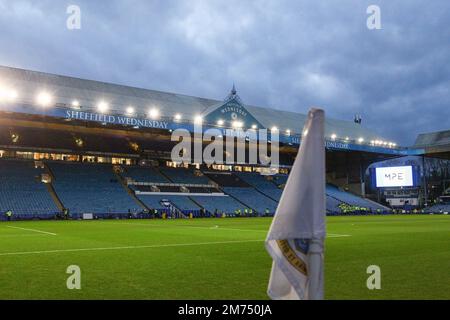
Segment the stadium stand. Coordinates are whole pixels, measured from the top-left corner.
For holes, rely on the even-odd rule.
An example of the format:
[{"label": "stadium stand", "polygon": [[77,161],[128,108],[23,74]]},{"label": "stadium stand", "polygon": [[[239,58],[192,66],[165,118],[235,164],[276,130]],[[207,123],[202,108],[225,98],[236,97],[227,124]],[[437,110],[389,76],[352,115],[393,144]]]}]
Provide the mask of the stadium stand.
[{"label": "stadium stand", "polygon": [[[188,191],[195,193],[205,193],[205,196],[173,195],[157,194],[153,195],[137,194],[138,198],[150,209],[168,209],[163,203],[168,202],[183,213],[193,212],[195,217],[202,208],[210,213],[219,212],[233,215],[238,210],[252,209],[259,213],[264,213],[267,209],[273,215],[282,192],[275,184],[287,182],[286,175],[273,175],[273,182],[257,173],[246,173],[240,172],[230,173],[206,172],[207,176],[196,176],[192,171],[185,169],[164,168],[158,169],[151,167],[123,166],[122,176],[138,181],[147,181],[157,183],[169,183],[168,176],[173,182],[206,183],[210,182],[209,177],[216,182],[226,195],[220,196],[209,196],[208,193],[217,193],[222,191],[214,187],[190,186]],[[91,213],[98,214],[124,214],[130,212],[139,212],[144,209],[128,194],[115,175],[111,165],[56,162],[47,162],[48,167],[54,178],[52,185],[63,206],[69,209],[71,214]],[[53,215],[59,211],[44,184],[37,178],[44,169],[35,169],[32,161],[2,160],[1,177],[0,211],[11,209],[18,214]],[[340,214],[345,211],[343,205],[370,209],[371,211],[386,210],[384,206],[343,191],[331,185],[326,186],[327,197],[326,202],[328,214]],[[159,185],[157,192],[181,192],[180,186]],[[141,185],[130,186],[133,192],[156,192],[151,186]],[[423,212],[444,212],[449,211],[448,205],[437,205],[428,208]]]},{"label": "stadium stand", "polygon": [[12,210],[15,218],[19,218],[23,215],[39,218],[44,218],[53,215],[59,211],[55,203],[51,197],[44,183],[40,182],[40,175],[45,172],[40,168],[35,168],[33,161],[13,160],[0,160],[0,212],[2,213],[8,210]]},{"label": "stadium stand", "polygon": [[270,213],[274,213],[277,206],[277,202],[269,198],[263,194],[253,188],[249,187],[224,187],[223,190],[228,194],[232,196],[250,208],[254,209],[259,213],[263,213],[268,209]]},{"label": "stadium stand", "polygon": [[278,175],[274,175],[273,178],[274,183],[278,185],[278,186],[286,184],[288,177],[288,175],[282,174],[276,174]]},{"label": "stadium stand", "polygon": [[432,206],[431,206],[424,209],[423,212],[426,213],[450,213],[450,204],[437,204]]},{"label": "stadium stand", "polygon": [[122,177],[127,177],[133,179],[134,181],[141,182],[169,183],[170,182],[165,176],[161,174],[157,168],[151,167],[131,166],[127,166],[129,167],[124,166],[123,168]]},{"label": "stadium stand", "polygon": [[340,208],[340,204],[341,206],[342,202],[332,197],[327,195],[326,198],[326,205],[327,213],[333,215],[339,214],[342,210]]},{"label": "stadium stand", "polygon": [[[369,210],[374,211],[378,209],[385,211],[387,208],[377,203],[362,198],[341,190],[331,185],[327,185],[326,190],[327,195],[326,202],[327,212],[331,214],[338,214],[342,213],[345,206],[351,206],[357,208],[371,209]],[[256,188],[259,191],[268,197],[278,202],[281,198],[282,190],[275,185],[274,182],[278,185],[284,185],[287,181],[287,175],[274,175],[272,178],[273,182],[267,180],[267,178],[257,173],[248,173],[238,172],[234,174],[242,180]],[[242,197],[242,202],[249,204],[251,201],[251,195],[247,196],[241,194],[236,197]],[[235,194],[232,190],[226,189],[231,195]],[[267,206],[271,209],[273,206],[268,203]],[[256,195],[252,192],[253,197]]]},{"label": "stadium stand", "polygon": [[219,212],[229,214],[233,214],[239,209],[242,211],[249,208],[232,197],[226,195],[222,196],[191,196],[192,199],[206,210],[213,214],[216,210]]},{"label": "stadium stand", "polygon": [[[0,157],[49,160],[47,169],[34,169],[32,161],[22,162],[18,167],[28,163],[23,170],[6,168],[16,165],[2,165],[0,185],[0,209],[4,211],[10,207],[17,213],[52,215],[63,207],[69,208],[72,214],[91,212],[96,214],[123,213],[161,207],[167,208],[167,202],[178,210],[189,211],[193,210],[222,211],[229,213],[250,208],[257,212],[275,211],[301,139],[301,128],[308,116],[301,114],[245,105],[234,88],[225,100],[221,101],[142,89],[0,66],[1,78],[16,84],[21,93],[16,104],[2,104],[0,120]],[[181,126],[189,130],[195,115],[201,116],[206,125],[228,131],[236,106],[242,111],[238,115],[245,124],[255,123],[258,128],[280,128],[294,130],[287,135],[281,134],[280,163],[283,173],[267,177],[251,171],[261,170],[261,166],[241,164],[235,167],[209,165],[202,168],[204,176],[192,168],[171,168],[171,150],[176,143],[171,139],[173,130]],[[372,199],[384,199],[369,189],[362,168],[371,163],[398,158],[406,154],[416,158],[426,154],[436,155],[439,159],[430,164],[425,176],[432,177],[437,168],[450,168],[442,159],[449,159],[449,131],[419,135],[414,148],[399,147],[358,123],[329,118],[325,126],[327,165],[327,175],[332,183],[353,190],[363,190]],[[328,214],[351,214],[363,208],[370,212],[387,211],[384,206],[328,185],[326,201]],[[41,90],[42,84],[46,84],[54,97],[54,103],[44,110],[33,103],[37,91]],[[110,101],[108,117],[98,110],[97,101],[107,91]],[[162,116],[157,120],[147,119],[148,105],[158,105]],[[48,170],[53,181],[46,185],[35,179],[44,170]],[[439,182],[448,180],[448,170],[440,170]],[[126,112],[125,106],[130,104],[137,107],[132,117]],[[429,194],[428,203],[437,201],[438,191]],[[437,205],[426,209],[437,211],[447,208]],[[427,163],[426,159],[419,158],[419,165]],[[216,126],[219,120],[225,121],[224,125]],[[176,116],[182,114],[182,120],[176,120]],[[208,193],[226,193],[220,196]],[[72,105],[74,97],[78,105]]]},{"label": "stadium stand", "polygon": [[156,195],[137,195],[140,200],[147,206],[152,209],[161,209],[165,208],[164,203],[163,205],[164,200],[171,203],[176,208],[183,212],[196,211],[202,209],[190,199],[189,196],[183,195],[167,195],[161,194],[163,195],[154,194]]},{"label": "stadium stand", "polygon": [[269,181],[263,176],[258,173],[247,173],[239,172],[235,174],[243,180],[254,187],[258,190],[263,193],[270,198],[278,202],[282,194],[282,190],[277,187],[273,182]]},{"label": "stadium stand", "polygon": [[202,175],[195,175],[193,170],[189,169],[182,168],[178,168],[160,167],[160,171],[174,183],[195,184],[209,184],[210,180],[206,176]]},{"label": "stadium stand", "polygon": [[122,214],[130,212],[139,212],[144,209],[135,201],[129,196],[113,171],[111,165],[103,164],[89,164],[75,163],[49,162],[48,166],[54,177],[53,185],[56,192],[65,207],[69,209],[71,214],[93,213],[96,214]]},{"label": "stadium stand", "polygon": [[74,131],[70,133],[70,127],[63,130],[57,129],[49,129],[13,126],[8,128],[9,130],[0,131],[0,145],[7,145],[11,144],[11,134],[13,133],[18,137],[16,142],[13,142],[15,146],[25,147],[66,150],[70,149],[79,151],[94,150],[111,153],[132,153],[133,151],[129,143],[126,139],[118,139],[113,136],[109,136],[95,134],[91,134]]},{"label": "stadium stand", "polygon": [[342,191],[338,188],[332,185],[327,184],[326,188],[326,192],[327,196],[333,198],[342,203],[352,206],[370,209],[373,210],[389,210],[388,208],[381,205],[372,201],[367,200],[347,192]]},{"label": "stadium stand", "polygon": [[250,185],[242,180],[238,177],[232,173],[228,172],[215,172],[207,171],[206,170],[205,175],[222,187],[250,187]]},{"label": "stadium stand", "polygon": [[[259,213],[264,213],[267,209],[272,215],[275,211],[277,206],[277,202],[271,198],[268,197],[254,188],[235,173],[225,172],[226,173],[212,172],[204,172],[208,177],[219,185],[224,192],[233,197],[244,205],[254,210]],[[249,180],[255,179],[259,181],[258,177],[257,179],[249,176]]]}]

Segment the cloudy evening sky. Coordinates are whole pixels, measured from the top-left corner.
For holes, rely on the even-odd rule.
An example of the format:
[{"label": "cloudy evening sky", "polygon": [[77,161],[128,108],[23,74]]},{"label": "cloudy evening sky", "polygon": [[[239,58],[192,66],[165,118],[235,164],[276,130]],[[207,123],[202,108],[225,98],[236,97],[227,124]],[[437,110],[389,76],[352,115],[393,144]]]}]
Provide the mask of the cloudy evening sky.
[{"label": "cloudy evening sky", "polygon": [[[311,105],[324,107],[329,117],[352,120],[354,113],[362,114],[364,125],[404,145],[412,145],[418,133],[450,129],[450,0],[418,1],[414,0],[378,1],[351,0],[271,1],[264,0],[146,1],[67,1],[44,0],[36,1],[0,0],[0,64],[3,65],[216,99],[224,99],[234,81],[244,103],[305,113]],[[66,29],[66,7],[76,3],[81,9],[81,30]],[[382,30],[369,30],[366,25],[367,7],[372,4],[380,6]]]}]

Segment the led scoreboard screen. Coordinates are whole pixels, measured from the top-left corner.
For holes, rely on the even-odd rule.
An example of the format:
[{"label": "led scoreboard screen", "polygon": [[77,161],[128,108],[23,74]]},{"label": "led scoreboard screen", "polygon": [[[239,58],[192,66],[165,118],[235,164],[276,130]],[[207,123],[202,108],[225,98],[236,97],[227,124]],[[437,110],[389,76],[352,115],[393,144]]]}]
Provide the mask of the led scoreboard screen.
[{"label": "led scoreboard screen", "polygon": [[376,186],[380,188],[385,187],[410,187],[414,186],[413,174],[413,170],[412,166],[398,166],[396,167],[382,167],[376,168]]}]

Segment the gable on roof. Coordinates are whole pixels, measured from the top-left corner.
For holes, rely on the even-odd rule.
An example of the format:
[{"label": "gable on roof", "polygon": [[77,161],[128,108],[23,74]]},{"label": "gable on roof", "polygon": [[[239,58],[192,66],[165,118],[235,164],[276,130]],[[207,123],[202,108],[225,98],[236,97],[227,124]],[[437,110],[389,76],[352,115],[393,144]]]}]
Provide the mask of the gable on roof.
[{"label": "gable on roof", "polygon": [[204,122],[214,124],[219,120],[224,121],[226,126],[230,126],[235,121],[242,122],[244,128],[249,128],[255,125],[260,129],[265,128],[247,109],[240,98],[237,94],[234,84],[230,93],[224,101],[209,108],[204,112],[203,116]]}]

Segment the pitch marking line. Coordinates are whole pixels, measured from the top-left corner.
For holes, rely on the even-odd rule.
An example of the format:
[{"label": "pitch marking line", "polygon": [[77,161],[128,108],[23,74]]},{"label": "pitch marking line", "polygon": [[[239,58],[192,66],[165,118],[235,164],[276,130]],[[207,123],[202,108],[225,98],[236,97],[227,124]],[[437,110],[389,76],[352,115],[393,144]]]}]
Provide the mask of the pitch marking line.
[{"label": "pitch marking line", "polygon": [[33,234],[2,234],[0,235],[0,239],[3,238],[8,238],[25,237],[33,237],[48,236],[45,234],[41,234],[35,233]]},{"label": "pitch marking line", "polygon": [[39,254],[52,253],[78,252],[89,251],[100,251],[113,250],[136,249],[158,248],[171,247],[175,247],[192,246],[203,245],[226,244],[244,243],[253,242],[264,242],[265,240],[260,239],[258,240],[252,240],[230,241],[209,242],[189,243],[166,244],[156,245],[134,246],[106,247],[89,248],[67,249],[48,250],[38,251],[34,251],[12,252],[0,253],[0,256],[17,255]]},{"label": "pitch marking line", "polygon": [[[246,229],[233,228],[223,227],[218,226],[220,225],[206,226],[193,226],[176,224],[172,225],[158,225],[142,223],[129,223],[123,222],[125,223],[121,223],[121,225],[129,225],[140,226],[168,228],[172,227],[185,228],[205,229],[212,230],[229,230],[233,231],[252,232],[262,232],[267,234],[268,230]],[[349,237],[352,235],[344,234],[338,234],[328,233],[326,238],[345,237]],[[115,224],[117,223],[111,222],[103,222],[106,223]]]},{"label": "pitch marking line", "polygon": [[17,229],[28,231],[30,231],[44,234],[56,236],[58,234],[54,233],[45,231],[34,229],[24,228],[11,226],[7,226],[7,227]]},{"label": "pitch marking line", "polygon": [[[210,242],[188,243],[166,244],[156,245],[134,246],[107,247],[87,248],[65,249],[34,251],[12,252],[0,253],[0,256],[25,255],[35,254],[56,253],[95,251],[119,250],[132,249],[144,249],[157,248],[172,247],[195,246],[223,244],[247,243],[254,242],[264,242],[264,239],[260,239],[256,240],[249,240],[227,241]],[[329,237],[336,237],[349,236],[351,235],[329,235]]]},{"label": "pitch marking line", "polygon": [[344,234],[337,234],[327,233],[326,237],[329,238],[344,237],[349,237],[352,235]]}]

